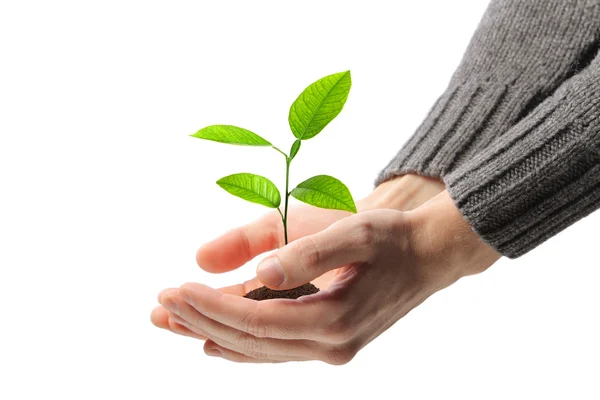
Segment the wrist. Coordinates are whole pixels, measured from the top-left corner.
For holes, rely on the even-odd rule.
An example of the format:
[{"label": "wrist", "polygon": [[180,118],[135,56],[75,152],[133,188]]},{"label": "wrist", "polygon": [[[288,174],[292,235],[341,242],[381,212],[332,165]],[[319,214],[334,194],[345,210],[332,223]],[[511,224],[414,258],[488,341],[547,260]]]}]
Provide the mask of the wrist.
[{"label": "wrist", "polygon": [[440,179],[412,174],[407,174],[401,176],[395,177],[380,184],[366,197],[357,202],[357,210],[363,211],[380,208],[387,208],[405,211],[409,211],[417,208],[438,194],[445,190],[445,185]]},{"label": "wrist", "polygon": [[411,245],[417,258],[428,264],[439,266],[437,272],[447,277],[446,286],[462,277],[482,272],[488,268],[502,256],[484,242],[465,219],[457,208],[447,191],[443,191],[421,207],[407,214],[411,228]]}]

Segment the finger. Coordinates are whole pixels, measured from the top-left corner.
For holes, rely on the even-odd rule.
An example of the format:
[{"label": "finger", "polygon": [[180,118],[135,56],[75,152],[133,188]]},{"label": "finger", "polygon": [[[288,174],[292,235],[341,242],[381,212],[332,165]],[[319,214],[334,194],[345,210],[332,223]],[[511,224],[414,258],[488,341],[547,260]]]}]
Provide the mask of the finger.
[{"label": "finger", "polygon": [[[224,287],[217,289],[221,292],[240,296],[243,296],[249,292],[259,287],[263,286],[258,277],[254,277],[254,278],[246,281],[241,284],[237,284]],[[162,297],[165,293],[178,289],[176,288],[167,288],[160,291],[157,297],[159,303],[163,302],[162,301]]]},{"label": "finger", "polygon": [[280,361],[266,360],[256,359],[220,346],[214,342],[209,339],[204,346],[204,351],[206,355],[213,357],[220,357],[230,361],[241,363],[281,363],[284,361]]},{"label": "finger", "polygon": [[201,246],[196,253],[196,261],[201,268],[209,272],[220,273],[232,270],[241,266],[256,256],[265,252],[279,247],[281,243],[282,231],[281,223],[278,218],[278,214],[271,212],[256,221],[238,228],[233,229],[225,233],[219,237]]},{"label": "finger", "polygon": [[[208,334],[201,329],[196,326],[188,321],[177,315],[172,313],[170,319],[177,324],[182,326],[188,330],[198,335],[207,338],[204,340],[212,340],[208,336]],[[224,348],[230,349],[236,351],[234,350],[238,348],[234,344],[227,341],[221,338],[216,337],[212,337],[213,342]]]},{"label": "finger", "polygon": [[151,322],[156,326],[162,329],[169,329],[169,325],[168,321],[169,317],[169,312],[163,306],[159,306],[152,310],[151,317]]},{"label": "finger", "polygon": [[[169,316],[170,312],[160,305],[151,312],[151,320],[154,325],[162,329],[170,330],[174,333],[186,336],[193,337],[206,341],[206,337],[198,334],[173,321]],[[233,295],[242,296],[255,289],[263,285],[256,276],[255,278],[248,280],[243,283],[220,288],[219,291]],[[161,291],[158,296],[159,303],[161,302],[163,294],[164,294],[177,289],[174,288],[168,288]]]},{"label": "finger", "polygon": [[232,285],[230,286],[224,287],[217,289],[223,293],[235,295],[240,296],[244,296],[249,292],[262,286],[263,286],[262,282],[256,276],[254,279],[248,280],[241,284]]},{"label": "finger", "polygon": [[174,333],[184,336],[191,337],[202,340],[206,340],[207,338],[192,331],[174,321],[174,319],[169,317],[169,313],[166,309],[161,306],[155,308],[152,312],[151,319],[153,324],[158,327],[162,329],[169,330]]},{"label": "finger", "polygon": [[[237,359],[241,362],[245,359],[245,362],[279,362],[297,360],[310,360],[307,358],[298,356],[282,355],[257,355],[257,357],[239,352],[233,344],[221,338],[207,339],[207,342],[212,343],[211,347],[216,347],[221,352],[220,356],[227,355],[234,361]],[[174,315],[173,319],[182,325],[187,327],[194,332],[197,328],[176,315]]]},{"label": "finger", "polygon": [[184,326],[176,322],[173,318],[169,318],[169,330],[177,334],[205,341],[207,338],[206,336],[200,335],[190,330]]},{"label": "finger", "polygon": [[247,333],[255,337],[263,338],[321,340],[326,336],[327,322],[341,314],[337,303],[327,296],[327,291],[322,291],[310,296],[305,296],[295,300],[285,299],[275,299],[263,301],[257,301],[238,296],[227,294],[198,283],[185,283],[181,288],[187,302],[201,314],[217,322]]},{"label": "finger", "polygon": [[158,302],[160,303],[162,298],[163,294],[169,291],[176,289],[177,288],[167,288],[160,291],[157,297]]},{"label": "finger", "polygon": [[204,350],[207,355],[212,356],[221,357],[230,361],[242,363],[281,363],[291,361],[307,361],[310,359],[306,359],[297,357],[281,357],[277,360],[271,359],[257,359],[229,349],[220,346],[209,339],[204,346]]},{"label": "finger", "polygon": [[204,334],[215,341],[221,340],[227,348],[254,358],[265,359],[270,359],[274,356],[294,356],[314,359],[319,358],[321,348],[315,342],[308,340],[286,340],[271,338],[258,338],[246,333],[211,319],[198,312],[189,302],[189,296],[183,290],[171,292],[165,296],[165,303],[174,302],[174,312],[182,319],[181,324],[198,333]]},{"label": "finger", "polygon": [[373,252],[371,248],[376,231],[374,218],[370,218],[373,213],[365,212],[338,221],[321,232],[298,239],[288,244],[260,262],[257,268],[257,275],[262,282],[271,289],[282,290],[295,288],[311,281],[330,270],[349,264],[368,261]]}]

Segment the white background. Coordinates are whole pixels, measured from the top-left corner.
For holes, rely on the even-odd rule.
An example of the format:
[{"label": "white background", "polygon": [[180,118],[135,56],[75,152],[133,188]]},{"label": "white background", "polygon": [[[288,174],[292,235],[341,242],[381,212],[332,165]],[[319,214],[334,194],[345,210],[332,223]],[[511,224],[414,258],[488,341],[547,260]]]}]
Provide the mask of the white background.
[{"label": "white background", "polygon": [[198,246],[233,227],[259,217],[267,209],[233,198],[213,183],[225,174],[246,171],[267,175],[281,187],[284,177],[281,156],[270,149],[235,147],[192,139],[188,135],[209,124],[226,123],[249,128],[287,150],[293,141],[286,122],[289,106],[306,85],[327,74],[351,69],[354,84],[344,111],[320,136],[304,146],[291,174],[292,184],[318,173],[332,174],[346,183],[358,199],[371,191],[374,179],[421,121],[450,78],[486,6],[485,1],[305,1],[300,2],[230,1],[156,2],[152,1],[52,2],[2,1],[0,12],[0,399],[66,399],[251,398],[343,398],[463,399],[599,398],[600,343],[597,242],[600,214],[595,213],[517,261],[502,260],[483,274],[465,279],[435,295],[362,350],[350,364],[337,367],[318,362],[265,365],[239,364],[204,356],[202,343],[152,327],[149,317],[159,290],[193,280],[217,287],[237,283],[252,277],[260,257],[234,272],[216,276],[200,271],[193,256]]}]

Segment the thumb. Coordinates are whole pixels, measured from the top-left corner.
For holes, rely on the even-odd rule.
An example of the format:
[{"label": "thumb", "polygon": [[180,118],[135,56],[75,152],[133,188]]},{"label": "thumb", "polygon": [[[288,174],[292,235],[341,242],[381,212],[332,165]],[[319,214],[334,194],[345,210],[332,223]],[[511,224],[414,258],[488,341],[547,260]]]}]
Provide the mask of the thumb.
[{"label": "thumb", "polygon": [[300,238],[279,249],[276,253],[262,260],[257,267],[257,276],[264,285],[274,290],[287,290],[303,285],[333,269],[356,262],[367,261],[371,252],[370,246],[374,235],[373,224],[363,216],[358,214],[340,220],[318,233]]}]

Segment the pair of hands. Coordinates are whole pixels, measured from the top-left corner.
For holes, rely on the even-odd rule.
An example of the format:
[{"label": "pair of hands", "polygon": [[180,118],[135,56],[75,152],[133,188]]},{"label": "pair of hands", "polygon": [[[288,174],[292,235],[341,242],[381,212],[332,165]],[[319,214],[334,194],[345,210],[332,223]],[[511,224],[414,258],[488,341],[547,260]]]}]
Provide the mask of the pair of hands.
[{"label": "pair of hands", "polygon": [[[289,210],[289,244],[283,247],[283,230],[279,214],[274,211],[252,223],[229,231],[220,237],[202,246],[197,253],[198,265],[209,272],[222,273],[239,267],[260,254],[279,248],[257,266],[257,277],[242,284],[216,289],[197,283],[187,283],[178,288],[165,289],[158,296],[160,306],[153,310],[151,318],[155,326],[205,341],[204,349],[207,354],[238,362],[275,362],[317,360],[336,365],[347,363],[365,346],[432,294],[464,276],[482,272],[501,256],[483,243],[459,213],[441,181],[414,175],[406,175],[382,183],[368,196],[357,203],[358,214],[353,215],[343,211],[319,209],[303,204]],[[322,291],[295,300],[283,299],[255,301],[241,296],[263,284],[275,290],[290,289],[312,281]]]}]

